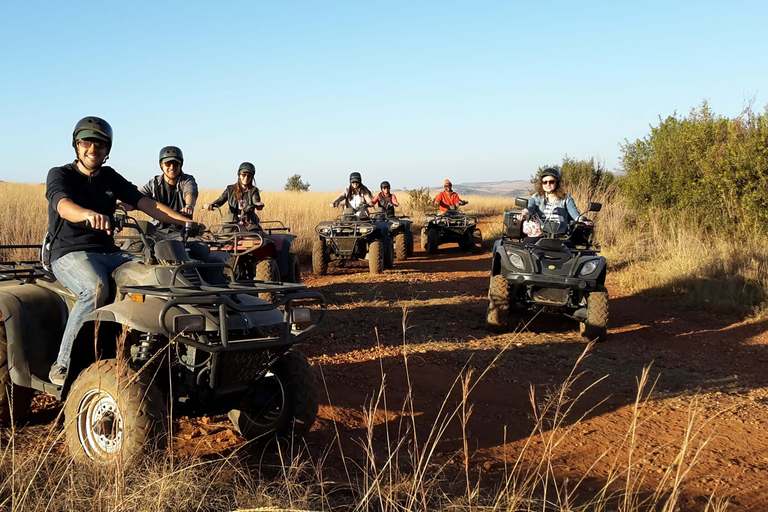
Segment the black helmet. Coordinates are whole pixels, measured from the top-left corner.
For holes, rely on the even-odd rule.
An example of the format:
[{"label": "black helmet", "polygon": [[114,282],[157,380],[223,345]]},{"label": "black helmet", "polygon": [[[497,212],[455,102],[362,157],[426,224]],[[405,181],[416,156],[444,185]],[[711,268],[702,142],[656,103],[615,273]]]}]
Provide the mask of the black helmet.
[{"label": "black helmet", "polygon": [[556,180],[560,181],[561,179],[561,173],[558,169],[554,168],[548,168],[543,170],[540,176],[540,178],[544,178],[546,176],[551,176],[555,178]]},{"label": "black helmet", "polygon": [[183,164],[184,159],[181,149],[175,146],[166,146],[161,149],[159,153],[159,162],[161,163],[167,160],[176,161],[180,164]]},{"label": "black helmet", "polygon": [[361,174],[358,172],[354,172],[350,174],[349,179],[350,184],[355,182],[360,183],[362,182],[361,178]]},{"label": "black helmet", "polygon": [[389,188],[391,188],[390,183],[387,181],[382,181],[380,185],[380,189]]},{"label": "black helmet", "polygon": [[246,174],[255,175],[256,171],[255,167],[252,163],[248,162],[245,162],[241,163],[238,169],[238,174]]},{"label": "black helmet", "polygon": [[113,140],[113,131],[111,126],[104,120],[98,117],[93,116],[89,116],[81,119],[76,125],[73,131],[72,142],[73,147],[76,147],[77,140],[87,138],[95,138],[107,142],[110,148]]}]

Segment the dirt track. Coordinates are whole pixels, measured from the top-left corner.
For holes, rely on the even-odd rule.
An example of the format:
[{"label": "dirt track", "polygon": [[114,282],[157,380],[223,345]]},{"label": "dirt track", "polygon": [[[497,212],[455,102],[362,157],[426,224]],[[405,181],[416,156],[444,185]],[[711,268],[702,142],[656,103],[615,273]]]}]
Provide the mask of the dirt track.
[{"label": "dirt track", "polygon": [[[339,431],[345,456],[362,461],[364,454],[358,443],[367,436],[363,411],[375,400],[385,374],[387,411],[381,405],[375,417],[377,449],[385,449],[385,428],[395,435],[404,428],[400,412],[409,390],[403,355],[403,325],[405,308],[406,342],[417,434],[423,443],[437,419],[444,400],[465,365],[474,368],[477,377],[505,346],[509,346],[469,396],[474,408],[467,426],[472,465],[487,483],[502,476],[504,460],[513,463],[534,426],[529,390],[533,385],[539,399],[568,376],[585,347],[573,321],[550,315],[539,315],[522,332],[491,336],[484,328],[490,252],[467,255],[450,244],[430,259],[422,252],[379,277],[370,276],[363,262],[332,269],[327,277],[314,277],[304,265],[304,283],[322,292],[331,306],[322,334],[301,347],[315,366],[323,389],[319,417],[308,440],[314,456],[326,451]],[[651,380],[658,378],[652,397],[640,414],[643,422],[638,431],[639,465],[651,490],[666,468],[672,465],[693,404],[703,412],[698,421],[707,420],[697,440],[710,439],[685,484],[684,510],[701,510],[709,495],[730,496],[735,510],[768,510],[768,390],[768,340],[765,323],[734,323],[734,319],[681,309],[671,300],[655,300],[622,294],[609,280],[611,324],[609,341],[596,346],[579,366],[582,373],[570,397],[604,377],[582,395],[564,425],[573,425],[581,415],[585,415],[555,451],[555,474],[575,480],[587,474],[584,490],[601,488],[614,456],[605,457],[590,469],[602,452],[617,446],[627,433],[642,367],[651,364]],[[226,417],[177,421],[176,452],[182,456],[225,453],[243,443],[230,429]],[[433,461],[450,466],[459,460],[462,447],[460,423],[454,419],[438,446]],[[341,464],[335,447],[326,458],[328,464]],[[534,438],[532,455],[540,452],[542,443]],[[458,398],[456,390],[447,402],[454,405]]]}]

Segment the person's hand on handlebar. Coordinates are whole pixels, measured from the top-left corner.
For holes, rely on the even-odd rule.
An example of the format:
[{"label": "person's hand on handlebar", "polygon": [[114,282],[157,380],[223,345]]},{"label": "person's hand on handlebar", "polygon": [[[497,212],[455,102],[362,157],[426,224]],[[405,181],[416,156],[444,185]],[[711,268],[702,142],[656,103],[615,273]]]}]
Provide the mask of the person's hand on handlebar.
[{"label": "person's hand on handlebar", "polygon": [[108,234],[112,234],[112,229],[110,216],[104,215],[91,210],[88,210],[85,215],[85,222],[87,226],[93,229],[104,231]]},{"label": "person's hand on handlebar", "polygon": [[205,211],[212,211],[213,206],[211,204],[207,203],[202,205],[202,209]]}]

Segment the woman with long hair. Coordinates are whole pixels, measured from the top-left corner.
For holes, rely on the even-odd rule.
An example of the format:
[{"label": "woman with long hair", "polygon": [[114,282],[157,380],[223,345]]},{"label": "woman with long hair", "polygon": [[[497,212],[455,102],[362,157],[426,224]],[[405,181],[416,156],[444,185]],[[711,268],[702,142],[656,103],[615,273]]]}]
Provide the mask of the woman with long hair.
[{"label": "woman with long hair", "polygon": [[249,162],[243,162],[238,169],[238,181],[234,184],[227,187],[220,197],[211,203],[202,205],[204,210],[209,211],[214,207],[220,207],[227,202],[232,220],[242,225],[248,229],[258,228],[259,218],[255,211],[263,209],[264,205],[261,201],[259,189],[255,185],[254,178],[256,170],[254,165]]},{"label": "woman with long hair", "polygon": [[[568,232],[570,220],[579,221],[592,226],[592,222],[580,214],[571,195],[566,193],[562,185],[562,176],[559,170],[552,168],[548,168],[542,171],[536,182],[534,195],[529,199],[527,208],[522,211],[523,217],[530,216],[528,228],[524,225],[524,229],[529,236],[538,236],[542,233],[564,234]],[[536,224],[538,224],[538,234]]]},{"label": "woman with long hair", "polygon": [[362,183],[360,172],[354,172],[350,174],[349,181],[350,185],[334,200],[331,206],[336,208],[343,200],[346,208],[352,208],[356,210],[356,213],[360,213],[364,210],[363,206],[371,206],[373,203],[373,198],[369,189]]}]

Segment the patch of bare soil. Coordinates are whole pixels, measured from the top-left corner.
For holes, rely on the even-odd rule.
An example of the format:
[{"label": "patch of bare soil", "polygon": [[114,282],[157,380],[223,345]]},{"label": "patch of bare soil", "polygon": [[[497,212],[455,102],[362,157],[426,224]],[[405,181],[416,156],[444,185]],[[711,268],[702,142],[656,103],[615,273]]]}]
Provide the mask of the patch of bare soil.
[{"label": "patch of bare soil", "polygon": [[[567,378],[586,345],[578,335],[576,322],[554,315],[521,315],[517,332],[492,336],[484,328],[490,252],[466,254],[451,243],[430,258],[418,249],[414,257],[379,276],[371,276],[364,261],[330,269],[328,276],[318,277],[304,271],[305,284],[323,293],[329,304],[329,316],[320,334],[299,347],[315,366],[321,390],[320,416],[307,441],[311,453],[343,471],[339,442],[347,459],[364,460],[362,445],[369,433],[366,410],[373,410],[371,434],[384,451],[388,439],[406,430],[411,421],[402,406],[411,395],[416,432],[423,441],[431,433],[445,403],[455,404],[459,397],[457,378],[464,368],[472,367],[476,378],[507,347],[469,395],[474,409],[466,427],[470,445],[470,465],[489,485],[503,477],[505,465],[513,464],[526,442],[533,447],[531,465],[544,448],[540,438],[529,438],[534,425],[530,389],[541,399]],[[637,430],[640,458],[636,466],[646,479],[643,486],[652,490],[667,468],[676,466],[675,456],[694,406],[704,414],[696,444],[708,440],[684,485],[684,510],[702,510],[710,494],[730,497],[733,510],[768,510],[768,371],[768,339],[765,322],[747,323],[707,312],[686,310],[673,301],[626,295],[609,280],[610,306],[610,335],[607,342],[595,346],[580,366],[581,375],[570,395],[582,393],[564,425],[574,427],[554,452],[554,472],[572,482],[589,475],[583,486],[585,492],[602,488],[616,455],[604,453],[621,444],[629,429],[639,376],[647,365],[656,388],[641,413],[642,421]],[[244,441],[234,433],[226,417],[177,419],[173,434],[175,454],[182,457],[214,456],[242,448]],[[432,459],[448,468],[461,462],[463,445],[460,422],[452,420]],[[386,382],[386,398],[379,395],[382,382]]]}]

